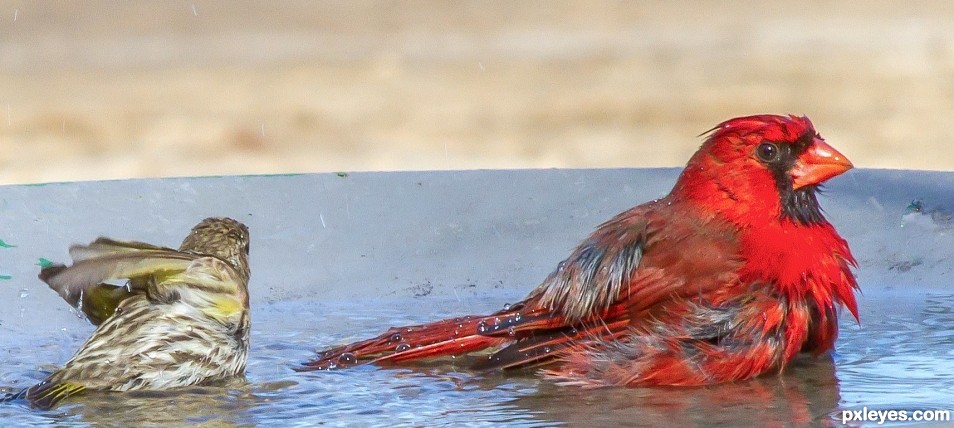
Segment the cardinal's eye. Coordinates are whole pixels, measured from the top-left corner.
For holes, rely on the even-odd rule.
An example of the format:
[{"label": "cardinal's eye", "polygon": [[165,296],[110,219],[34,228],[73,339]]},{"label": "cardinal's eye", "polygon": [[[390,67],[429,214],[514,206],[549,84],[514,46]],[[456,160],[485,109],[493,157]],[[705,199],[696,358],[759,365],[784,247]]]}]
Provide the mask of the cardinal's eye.
[{"label": "cardinal's eye", "polygon": [[756,152],[757,155],[760,160],[767,163],[773,162],[778,160],[780,151],[778,146],[773,143],[762,143],[757,147]]}]

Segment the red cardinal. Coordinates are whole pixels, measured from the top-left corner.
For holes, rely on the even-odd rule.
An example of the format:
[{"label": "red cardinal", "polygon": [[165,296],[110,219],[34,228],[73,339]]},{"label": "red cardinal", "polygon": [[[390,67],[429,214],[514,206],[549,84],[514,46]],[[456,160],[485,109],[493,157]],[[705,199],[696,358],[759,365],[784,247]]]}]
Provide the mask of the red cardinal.
[{"label": "red cardinal", "polygon": [[475,368],[498,369],[547,365],[546,374],[568,382],[589,385],[701,385],[740,380],[783,369],[801,350],[818,354],[832,348],[838,332],[837,311],[843,304],[857,320],[855,262],[848,246],[822,214],[816,195],[819,184],[852,168],[852,164],[820,137],[807,117],[764,115],[731,119],[715,127],[687,165],[668,196],[631,208],[599,226],[524,300],[492,315],[463,317],[420,325],[393,328],[373,339],[333,348],[303,366],[303,370],[339,368],[367,362],[401,362],[489,350],[476,360]]}]

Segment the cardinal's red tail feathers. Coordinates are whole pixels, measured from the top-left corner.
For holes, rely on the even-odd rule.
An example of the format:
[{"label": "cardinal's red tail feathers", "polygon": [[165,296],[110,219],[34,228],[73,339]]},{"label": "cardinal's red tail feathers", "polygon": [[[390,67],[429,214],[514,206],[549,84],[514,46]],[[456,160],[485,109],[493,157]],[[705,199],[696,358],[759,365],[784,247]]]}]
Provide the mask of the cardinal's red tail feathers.
[{"label": "cardinal's red tail feathers", "polygon": [[523,311],[523,305],[515,305],[514,307],[489,315],[459,317],[421,325],[398,327],[393,327],[377,337],[325,350],[318,358],[304,364],[299,370],[305,371],[344,368],[364,363],[399,362],[446,356],[460,355],[498,346],[517,339],[518,330],[552,327],[554,322],[559,323],[543,311]]},{"label": "cardinal's red tail feathers", "polygon": [[482,370],[515,368],[543,364],[566,351],[593,341],[593,338],[614,339],[626,332],[629,322],[623,306],[615,306],[601,318],[588,320],[570,326],[564,318],[544,309],[526,309],[522,303],[488,316],[467,316],[414,326],[393,327],[377,337],[325,350],[318,358],[306,363],[298,369],[302,371],[338,369],[366,363],[399,363],[432,358],[466,354],[499,347],[489,356],[476,358],[473,368]]},{"label": "cardinal's red tail feathers", "polygon": [[420,325],[393,327],[377,337],[328,349],[320,353],[318,358],[304,364],[299,370],[326,370],[343,368],[389,358],[395,362],[397,356],[402,356],[401,360],[409,359],[402,354],[415,355],[410,358],[420,358],[455,355],[471,352],[493,346],[506,340],[482,335],[477,332],[486,325],[485,316],[466,316]]}]

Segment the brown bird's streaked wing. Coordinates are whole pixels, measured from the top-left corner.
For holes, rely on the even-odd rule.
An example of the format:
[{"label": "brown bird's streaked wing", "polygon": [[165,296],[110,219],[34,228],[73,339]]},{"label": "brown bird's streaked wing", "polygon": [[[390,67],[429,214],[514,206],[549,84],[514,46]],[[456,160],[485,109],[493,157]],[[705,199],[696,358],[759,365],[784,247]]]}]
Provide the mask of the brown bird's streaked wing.
[{"label": "brown bird's streaked wing", "polygon": [[92,287],[103,287],[110,286],[105,282],[127,279],[133,283],[154,276],[168,275],[186,270],[192,261],[201,256],[165,249],[128,252],[117,252],[93,258],[85,258],[68,267],[56,265],[42,269],[39,277],[68,302],[75,305],[82,299],[85,292]]},{"label": "brown bird's streaked wing", "polygon": [[[66,289],[63,279],[53,279],[68,268],[60,263],[42,269],[39,275],[40,279],[47,283],[69,304],[74,307],[80,307],[94,325],[99,325],[105,318],[111,315],[120,302],[136,292],[144,291],[149,278],[143,277],[131,278],[124,284],[116,284],[102,283],[84,286],[82,292],[71,292]],[[104,237],[100,237],[88,245],[72,245],[69,251],[74,263],[106,257],[118,257],[123,255],[148,254],[163,254],[176,251],[171,249],[136,241],[119,241]]]}]

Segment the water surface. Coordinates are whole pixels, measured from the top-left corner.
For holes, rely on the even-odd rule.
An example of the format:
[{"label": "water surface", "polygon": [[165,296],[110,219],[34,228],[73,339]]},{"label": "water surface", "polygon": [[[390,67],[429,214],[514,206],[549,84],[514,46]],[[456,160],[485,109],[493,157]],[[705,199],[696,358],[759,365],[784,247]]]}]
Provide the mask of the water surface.
[{"label": "water surface", "polygon": [[[109,393],[89,395],[50,411],[33,411],[20,404],[0,405],[0,426],[51,424],[63,426],[167,424],[206,424],[218,426],[339,425],[373,426],[418,425],[492,426],[506,424],[527,426],[588,425],[657,426],[675,424],[714,426],[797,424],[802,425],[836,425],[843,409],[951,409],[950,400],[954,393],[954,294],[868,288],[861,301],[862,326],[844,316],[836,353],[819,358],[801,357],[782,375],[702,388],[619,388],[585,389],[555,385],[526,371],[507,375],[467,371],[453,360],[412,367],[359,367],[343,371],[297,373],[291,367],[312,356],[316,348],[374,334],[391,325],[422,322],[439,317],[494,310],[521,297],[510,290],[486,297],[464,300],[443,296],[428,296],[322,301],[307,299],[263,303],[254,308],[252,347],[246,382],[157,393]],[[74,328],[74,332],[40,338],[4,330],[0,384],[10,391],[40,380],[57,365],[67,360],[92,329]]]}]

